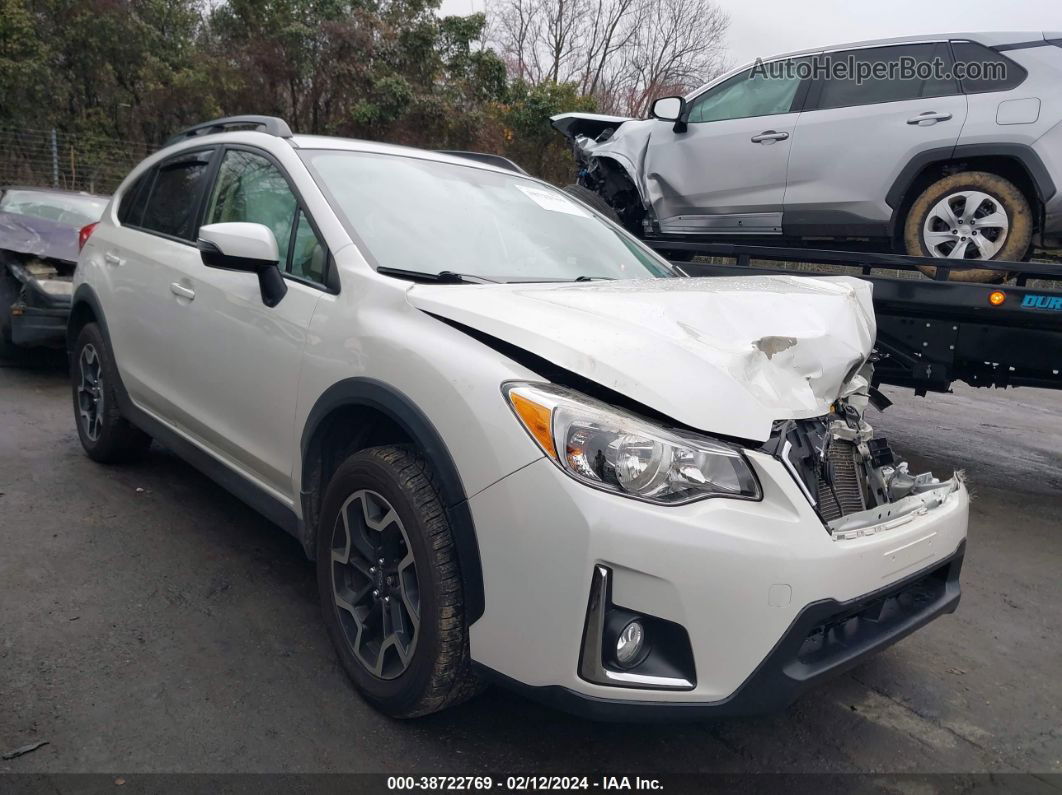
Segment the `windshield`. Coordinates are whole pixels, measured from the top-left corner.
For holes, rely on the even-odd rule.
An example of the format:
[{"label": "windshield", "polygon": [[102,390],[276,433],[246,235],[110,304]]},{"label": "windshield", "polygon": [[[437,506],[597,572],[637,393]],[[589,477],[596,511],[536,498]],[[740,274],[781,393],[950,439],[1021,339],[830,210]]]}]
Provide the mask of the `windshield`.
[{"label": "windshield", "polygon": [[108,198],[26,190],[9,190],[0,197],[0,211],[44,219],[76,227],[80,227],[99,220],[108,202]]},{"label": "windshield", "polygon": [[566,281],[578,279],[633,279],[675,275],[666,262],[618,229],[556,189],[516,175],[410,157],[329,150],[299,150],[302,157],[355,239],[375,266],[433,273],[447,271],[499,281]]}]

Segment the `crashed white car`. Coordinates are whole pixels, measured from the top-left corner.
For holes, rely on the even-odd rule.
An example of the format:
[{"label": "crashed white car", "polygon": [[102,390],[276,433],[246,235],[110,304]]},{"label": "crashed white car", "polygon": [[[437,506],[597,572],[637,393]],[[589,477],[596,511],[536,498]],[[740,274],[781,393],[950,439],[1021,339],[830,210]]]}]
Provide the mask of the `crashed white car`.
[{"label": "crashed white car", "polygon": [[956,608],[969,500],[961,478],[911,474],[866,422],[874,322],[869,284],[848,278],[687,279],[630,235],[564,194],[506,164],[344,139],[296,136],[277,118],[245,117],[195,127],[136,168],[123,183],[81,252],[69,328],[75,417],[82,445],[92,458],[109,463],[143,451],[152,437],[179,453],[299,539],[316,562],[324,619],[343,665],[367,700],[390,716],[415,717],[458,703],[492,680],[569,710],[600,718],[698,717],[780,710],[804,689]]}]

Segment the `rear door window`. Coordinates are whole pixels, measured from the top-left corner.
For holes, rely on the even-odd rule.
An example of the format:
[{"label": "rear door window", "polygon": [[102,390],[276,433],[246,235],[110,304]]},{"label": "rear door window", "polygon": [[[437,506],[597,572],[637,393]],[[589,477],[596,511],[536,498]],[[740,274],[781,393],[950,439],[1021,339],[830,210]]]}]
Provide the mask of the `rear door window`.
[{"label": "rear door window", "polygon": [[818,87],[818,99],[814,106],[819,109],[839,108],[955,95],[960,93],[958,83],[952,75],[951,51],[946,42],[862,49],[837,52],[824,56],[823,78]]},{"label": "rear door window", "polygon": [[119,204],[118,217],[120,223],[135,226],[139,226],[143,217],[144,201],[155,177],[156,169],[150,169],[143,174],[125,191]]},{"label": "rear door window", "polygon": [[144,229],[182,240],[192,241],[197,228],[196,224],[202,191],[205,186],[213,150],[205,150],[200,152],[183,153],[159,164],[155,179],[145,203],[139,226]]}]

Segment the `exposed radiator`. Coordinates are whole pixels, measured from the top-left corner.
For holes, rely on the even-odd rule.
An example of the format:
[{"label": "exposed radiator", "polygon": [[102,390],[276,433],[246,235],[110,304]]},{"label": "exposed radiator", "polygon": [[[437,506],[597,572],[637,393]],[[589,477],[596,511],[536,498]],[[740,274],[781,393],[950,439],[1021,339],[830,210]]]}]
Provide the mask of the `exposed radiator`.
[{"label": "exposed radiator", "polygon": [[863,469],[858,460],[859,455],[854,444],[848,441],[833,439],[830,444],[826,453],[824,471],[819,473],[817,493],[820,514],[825,521],[831,521],[845,515],[862,511],[866,508],[863,487]]}]

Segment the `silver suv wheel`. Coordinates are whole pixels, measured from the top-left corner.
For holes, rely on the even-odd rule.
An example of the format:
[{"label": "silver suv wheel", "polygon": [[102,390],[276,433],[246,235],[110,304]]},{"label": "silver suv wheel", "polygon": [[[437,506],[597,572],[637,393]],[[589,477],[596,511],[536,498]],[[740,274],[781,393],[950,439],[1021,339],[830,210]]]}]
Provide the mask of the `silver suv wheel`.
[{"label": "silver suv wheel", "polygon": [[1010,220],[1001,202],[988,193],[972,190],[966,190],[949,194],[935,204],[926,217],[923,229],[923,239],[926,250],[934,257],[990,260],[994,258],[1006,241],[1010,225]]}]

